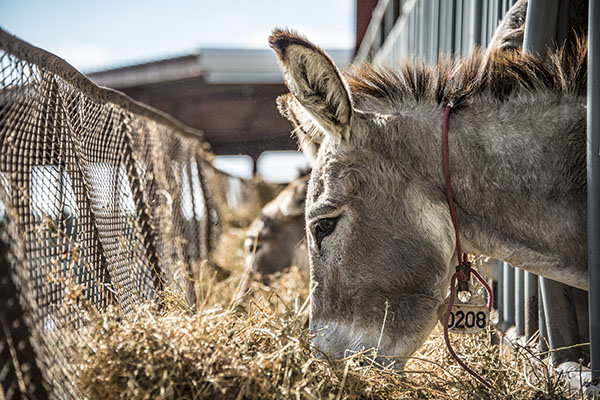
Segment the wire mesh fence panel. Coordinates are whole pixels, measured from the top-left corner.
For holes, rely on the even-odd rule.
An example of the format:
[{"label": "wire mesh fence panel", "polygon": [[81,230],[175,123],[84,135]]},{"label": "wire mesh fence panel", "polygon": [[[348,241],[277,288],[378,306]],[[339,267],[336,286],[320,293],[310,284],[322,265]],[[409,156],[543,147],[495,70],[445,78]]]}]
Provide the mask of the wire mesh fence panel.
[{"label": "wire mesh fence panel", "polygon": [[169,286],[181,291],[192,307],[195,302],[191,265],[198,260],[207,259],[214,244],[217,215],[207,187],[207,174],[215,175],[201,134],[176,122],[169,117],[111,90],[98,88],[62,60],[0,31],[0,243],[1,329],[0,338],[0,397],[9,399],[27,397],[82,398],[73,380],[77,363],[70,351],[70,344],[81,339],[79,331],[91,313],[116,305],[128,313],[140,302],[156,299],[159,292]]}]

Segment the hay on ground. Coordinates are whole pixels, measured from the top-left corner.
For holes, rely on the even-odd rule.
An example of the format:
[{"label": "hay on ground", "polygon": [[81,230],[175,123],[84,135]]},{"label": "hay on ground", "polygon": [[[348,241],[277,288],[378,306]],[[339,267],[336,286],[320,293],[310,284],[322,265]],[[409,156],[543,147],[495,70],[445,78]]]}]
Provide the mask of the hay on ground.
[{"label": "hay on ground", "polygon": [[196,266],[200,281],[197,286],[198,311],[193,312],[175,295],[165,292],[163,308],[148,304],[140,306],[132,314],[124,315],[116,308],[92,318],[84,333],[85,339],[74,345],[78,369],[78,384],[91,399],[152,399],[157,398],[180,399],[219,398],[228,399],[394,399],[565,399],[580,396],[566,393],[558,381],[542,363],[534,363],[533,349],[516,347],[515,351],[507,352],[497,345],[489,344],[492,330],[469,336],[451,336],[456,351],[475,369],[494,385],[494,389],[488,392],[457,365],[448,354],[439,330],[435,331],[409,362],[404,373],[376,368],[369,358],[369,351],[338,361],[317,359],[310,348],[310,335],[307,330],[308,314],[308,278],[295,268],[274,278],[268,287],[256,282],[240,300],[232,301],[243,272],[242,229],[232,229],[225,236],[217,252],[219,265],[229,270],[229,276],[220,280],[210,262]]}]

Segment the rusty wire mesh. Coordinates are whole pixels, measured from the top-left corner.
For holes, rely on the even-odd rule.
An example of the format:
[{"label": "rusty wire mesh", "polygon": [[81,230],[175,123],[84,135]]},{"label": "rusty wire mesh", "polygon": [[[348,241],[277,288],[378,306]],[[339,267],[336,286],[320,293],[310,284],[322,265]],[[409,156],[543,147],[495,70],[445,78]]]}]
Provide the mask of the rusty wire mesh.
[{"label": "rusty wire mesh", "polygon": [[214,182],[225,182],[224,187],[236,180],[213,169],[201,134],[117,92],[97,87],[61,59],[21,41],[0,30],[0,198],[2,249],[0,260],[0,398],[43,397],[82,398],[72,381],[73,368],[67,343],[77,339],[77,328],[86,322],[86,312],[114,305],[127,311],[135,304],[156,298],[165,285],[176,286],[186,297],[191,306],[195,301],[190,264],[208,258],[216,236],[217,215],[213,203],[227,203],[228,189],[214,187],[215,199],[210,198],[206,175]]}]

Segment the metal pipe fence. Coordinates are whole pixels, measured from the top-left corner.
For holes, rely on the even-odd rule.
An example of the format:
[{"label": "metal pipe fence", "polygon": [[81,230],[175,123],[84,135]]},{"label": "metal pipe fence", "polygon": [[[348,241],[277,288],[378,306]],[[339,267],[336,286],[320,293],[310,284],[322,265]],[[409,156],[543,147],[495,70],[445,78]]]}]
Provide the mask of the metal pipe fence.
[{"label": "metal pipe fence", "polygon": [[[372,61],[376,63],[387,62],[395,63],[399,60],[422,59],[429,63],[436,63],[439,54],[448,55],[468,54],[476,45],[485,48],[489,43],[499,22],[514,3],[514,0],[408,0],[404,1],[394,0],[381,0],[376,7],[370,24],[355,57],[355,62]],[[394,26],[389,29],[389,22],[395,18]],[[392,12],[397,9],[402,11],[397,15]],[[386,35],[381,35],[386,31],[390,32]]]}]

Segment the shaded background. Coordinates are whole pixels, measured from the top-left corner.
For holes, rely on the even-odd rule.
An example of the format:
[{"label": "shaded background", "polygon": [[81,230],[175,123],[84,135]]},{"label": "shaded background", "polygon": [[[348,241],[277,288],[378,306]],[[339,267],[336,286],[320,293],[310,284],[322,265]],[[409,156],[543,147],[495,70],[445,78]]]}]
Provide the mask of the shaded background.
[{"label": "shaded background", "polygon": [[295,178],[299,168],[306,168],[306,162],[290,135],[291,125],[276,112],[275,98],[286,91],[274,54],[268,47],[268,36],[274,27],[294,28],[328,51],[342,68],[351,61],[356,39],[356,9],[362,3],[375,5],[376,1],[356,2],[352,0],[304,1],[235,1],[219,2],[197,1],[95,1],[12,1],[0,0],[0,26],[20,38],[60,56],[100,85],[115,88],[143,102],[170,113],[187,125],[203,130],[217,157],[215,164],[220,168],[237,176],[248,177],[257,172],[269,181],[285,182]]}]

